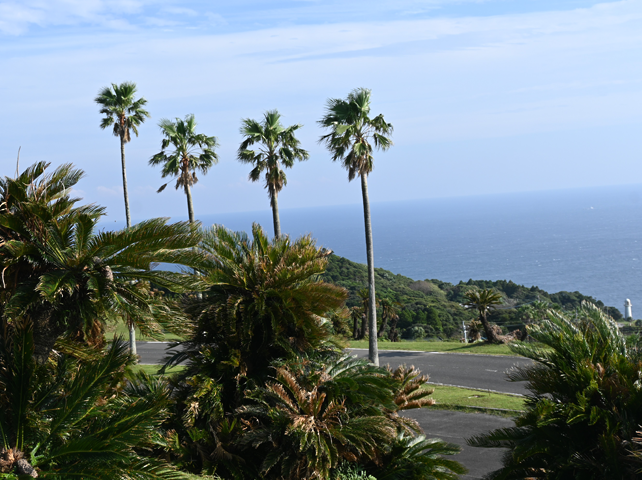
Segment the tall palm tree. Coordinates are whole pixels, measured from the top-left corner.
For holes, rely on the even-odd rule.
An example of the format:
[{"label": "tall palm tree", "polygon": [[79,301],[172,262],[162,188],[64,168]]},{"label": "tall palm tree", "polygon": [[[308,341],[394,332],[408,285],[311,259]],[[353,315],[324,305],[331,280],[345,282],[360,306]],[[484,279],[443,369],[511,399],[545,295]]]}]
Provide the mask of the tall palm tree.
[{"label": "tall palm tree", "polygon": [[378,354],[375,285],[374,258],[370,208],[368,193],[368,175],[374,168],[373,147],[385,151],[393,144],[389,136],[393,130],[393,126],[385,121],[382,114],[370,118],[371,100],[371,90],[363,88],[359,88],[352,91],[346,99],[328,99],[326,107],[326,113],[319,123],[322,127],[330,129],[330,133],[321,137],[320,142],[325,144],[332,155],[333,161],[340,161],[348,171],[349,182],[358,176],[361,180],[367,252],[369,299],[369,358],[375,365],[379,364]]},{"label": "tall palm tree", "polygon": [[137,99],[135,97],[137,89],[136,84],[132,82],[124,82],[119,85],[113,84],[109,87],[105,87],[101,89],[94,101],[101,106],[100,113],[104,115],[100,125],[102,130],[113,125],[113,134],[120,138],[121,156],[121,163],[127,228],[131,227],[131,222],[126,172],[125,153],[125,144],[131,140],[131,130],[138,136],[138,127],[151,115],[143,108],[148,101],[142,97]]},{"label": "tall palm tree", "polygon": [[[206,174],[209,169],[218,162],[218,157],[214,150],[219,146],[216,137],[196,133],[197,124],[193,114],[188,114],[184,120],[177,118],[173,121],[163,118],[158,124],[165,137],[162,141],[161,151],[153,156],[149,161],[150,165],[163,165],[162,172],[162,178],[170,176],[177,177],[175,188],[183,188],[187,198],[188,212],[190,224],[195,222],[191,191],[191,186],[198,182],[196,171]],[[168,183],[158,188],[158,192],[164,191]]]},{"label": "tall palm tree", "polygon": [[[296,159],[301,161],[309,159],[309,153],[299,147],[300,143],[293,133],[303,125],[298,124],[287,127],[283,126],[280,121],[281,116],[277,110],[266,111],[262,123],[252,119],[243,119],[240,131],[244,138],[238,150],[238,161],[255,165],[248,177],[254,183],[261,178],[261,174],[265,171],[265,187],[267,187],[273,213],[274,234],[277,238],[281,236],[281,231],[278,204],[278,194],[287,183],[287,178],[281,167],[292,168]],[[255,144],[261,145],[257,151],[249,148]]]},{"label": "tall palm tree", "polygon": [[478,311],[480,320],[486,334],[487,341],[490,343],[499,343],[499,339],[493,329],[488,322],[487,317],[488,313],[502,303],[502,298],[501,294],[496,292],[491,289],[485,289],[481,290],[470,290],[465,293],[464,296],[466,300],[464,306]]},{"label": "tall palm tree", "polygon": [[[131,140],[131,130],[138,136],[138,126],[144,122],[151,115],[143,108],[148,101],[142,97],[138,99],[135,98],[137,88],[134,82],[124,82],[119,85],[113,84],[100,90],[94,101],[101,106],[100,113],[104,115],[100,125],[102,130],[113,125],[113,134],[120,138],[121,158],[121,164],[127,229],[131,227],[131,222],[126,171],[125,152],[125,144]],[[135,329],[132,322],[128,321],[129,325],[130,345],[131,351],[135,353]]]}]

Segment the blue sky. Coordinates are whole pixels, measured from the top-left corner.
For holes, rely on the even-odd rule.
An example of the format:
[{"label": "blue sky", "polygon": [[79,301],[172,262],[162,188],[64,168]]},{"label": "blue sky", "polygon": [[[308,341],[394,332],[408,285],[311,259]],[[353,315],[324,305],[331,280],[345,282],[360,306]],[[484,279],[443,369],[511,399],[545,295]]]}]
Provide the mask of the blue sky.
[{"label": "blue sky", "polygon": [[195,114],[201,132],[219,137],[221,162],[193,189],[196,215],[270,208],[262,184],[247,182],[248,166],[235,161],[241,117],[259,118],[265,110],[278,108],[287,124],[303,123],[299,138],[312,157],[288,171],[289,182],[279,199],[281,208],[360,203],[360,189],[316,142],[321,132],[316,125],[328,97],[343,97],[355,87],[372,88],[374,113],[383,113],[395,128],[393,149],[376,157],[376,167],[369,180],[372,202],[464,195],[642,183],[642,0],[603,2],[580,0],[285,1],[281,2],[134,0],[0,0],[0,157],[3,174],[13,174],[18,147],[22,147],[21,166],[37,161],[72,162],[88,173],[78,188],[85,200],[107,206],[110,218],[123,219],[118,140],[98,127],[100,117],[93,99],[102,86],[127,80],[135,81],[153,116],[126,148],[133,219],[186,215],[185,195],[172,189],[154,193],[163,182],[158,171],[146,165],[149,158],[160,149],[159,119]]}]

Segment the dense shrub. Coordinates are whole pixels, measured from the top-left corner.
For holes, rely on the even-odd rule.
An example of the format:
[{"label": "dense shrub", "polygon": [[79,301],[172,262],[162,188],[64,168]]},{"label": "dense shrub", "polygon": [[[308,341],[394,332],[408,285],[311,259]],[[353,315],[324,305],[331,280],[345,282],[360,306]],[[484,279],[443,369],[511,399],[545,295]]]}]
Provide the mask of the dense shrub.
[{"label": "dense shrub", "polygon": [[547,318],[537,324],[528,327],[528,332],[540,344],[536,345],[521,343],[512,347],[515,352],[532,360],[534,364],[516,369],[509,374],[512,381],[527,381],[526,412],[518,417],[514,428],[501,429],[470,439],[469,443],[474,446],[508,448],[503,467],[488,477],[496,479],[540,478],[545,479],[638,479],[636,471],[640,466],[629,454],[632,440],[642,421],[642,389],[640,385],[641,357],[639,349],[627,344],[614,321],[593,305],[584,303],[574,316],[550,310]]}]

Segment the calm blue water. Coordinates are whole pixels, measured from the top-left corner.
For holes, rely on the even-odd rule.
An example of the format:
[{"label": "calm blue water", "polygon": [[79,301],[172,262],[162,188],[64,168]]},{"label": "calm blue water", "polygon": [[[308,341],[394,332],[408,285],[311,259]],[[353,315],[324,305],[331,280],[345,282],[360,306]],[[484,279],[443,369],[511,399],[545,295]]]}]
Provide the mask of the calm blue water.
[{"label": "calm blue water", "polygon": [[[563,290],[580,292],[622,309],[626,297],[632,300],[634,318],[642,318],[642,185],[625,186],[423,200],[371,204],[376,266],[416,279],[438,279],[454,283],[471,278],[489,280],[507,279],[528,286],[536,285],[552,293]],[[312,234],[318,244],[354,261],[366,263],[365,240],[362,205],[280,210],[282,230],[292,236]],[[206,227],[216,222],[232,229],[250,231],[253,222],[258,222],[272,234],[272,218],[267,199],[263,211],[197,216]],[[124,222],[104,222],[105,229],[124,228]]]},{"label": "calm blue water", "polygon": [[[642,318],[642,185],[454,198],[372,204],[375,265],[415,279],[436,278],[454,283],[471,278],[492,280],[505,279],[529,286],[536,285],[550,292],[577,290],[621,309],[626,298],[632,299],[634,318]],[[361,263],[366,263],[362,205],[281,210],[282,230],[294,236],[311,233],[320,245],[330,248],[340,255]],[[271,214],[267,201],[264,211],[200,216],[204,224],[220,223],[234,230],[249,230],[254,220],[272,232]]]}]

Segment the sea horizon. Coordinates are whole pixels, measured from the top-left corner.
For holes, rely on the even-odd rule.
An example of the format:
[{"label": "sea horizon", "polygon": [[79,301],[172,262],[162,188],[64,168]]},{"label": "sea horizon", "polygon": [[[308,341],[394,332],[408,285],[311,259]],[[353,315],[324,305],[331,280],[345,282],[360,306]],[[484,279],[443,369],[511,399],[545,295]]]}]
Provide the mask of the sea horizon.
[{"label": "sea horizon", "polygon": [[[578,291],[623,310],[625,298],[632,299],[634,319],[637,305],[642,309],[642,293],[637,285],[642,285],[642,223],[636,220],[642,217],[642,184],[595,187],[384,202],[371,203],[375,261],[375,266],[418,280],[433,279],[455,283],[469,280],[509,280],[529,287],[535,285],[551,293],[559,291]],[[280,210],[282,230],[293,237],[309,234],[316,239],[318,245],[331,249],[337,254],[359,263],[366,263],[363,209],[361,203],[321,207],[284,208]],[[267,200],[263,210],[217,214],[198,214],[199,205],[195,205],[198,220],[205,226],[221,224],[233,230],[249,232],[253,222],[259,223],[272,236],[272,214]],[[122,228],[125,222],[102,222],[101,227]],[[186,217],[172,217],[171,221],[187,220]]]}]

